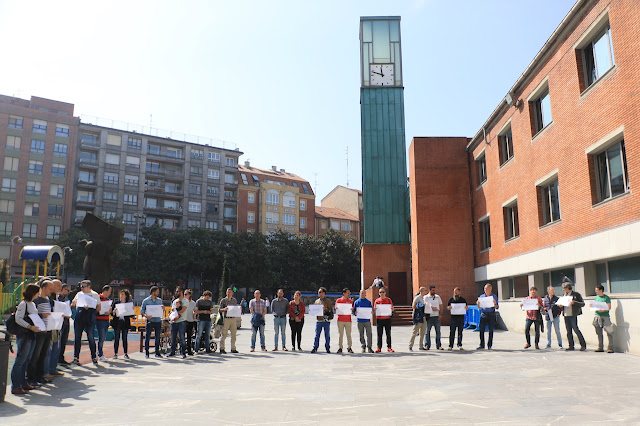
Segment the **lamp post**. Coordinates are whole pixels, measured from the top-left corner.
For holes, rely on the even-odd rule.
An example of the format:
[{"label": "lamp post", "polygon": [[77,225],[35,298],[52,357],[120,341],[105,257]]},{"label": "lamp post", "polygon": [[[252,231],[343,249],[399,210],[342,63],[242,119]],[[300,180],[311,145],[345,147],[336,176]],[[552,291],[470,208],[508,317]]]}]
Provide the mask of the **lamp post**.
[{"label": "lamp post", "polygon": [[63,268],[63,272],[62,276],[64,280],[65,284],[67,282],[66,271],[66,266],[67,260],[66,262],[67,253],[71,254],[73,251],[73,249],[67,246],[63,248],[64,259]]},{"label": "lamp post", "polygon": [[19,236],[13,236],[11,239],[10,251],[9,262],[9,269],[8,267],[9,275],[9,282],[11,279],[11,272],[13,256],[13,250],[14,244],[21,244],[23,239]]},{"label": "lamp post", "polygon": [[139,247],[139,242],[140,224],[140,220],[138,219],[144,219],[146,218],[146,214],[142,213],[136,213],[133,215],[136,219],[137,230],[136,233],[136,272],[138,269]]}]

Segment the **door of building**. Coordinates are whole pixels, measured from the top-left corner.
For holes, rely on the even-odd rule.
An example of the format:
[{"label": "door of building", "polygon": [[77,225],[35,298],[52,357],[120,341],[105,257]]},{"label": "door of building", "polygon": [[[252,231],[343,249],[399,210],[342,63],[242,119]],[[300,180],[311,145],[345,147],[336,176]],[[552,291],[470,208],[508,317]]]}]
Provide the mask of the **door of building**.
[{"label": "door of building", "polygon": [[389,272],[388,277],[388,286],[391,299],[392,298],[394,305],[409,305],[408,297],[407,284],[407,276],[406,272]]}]

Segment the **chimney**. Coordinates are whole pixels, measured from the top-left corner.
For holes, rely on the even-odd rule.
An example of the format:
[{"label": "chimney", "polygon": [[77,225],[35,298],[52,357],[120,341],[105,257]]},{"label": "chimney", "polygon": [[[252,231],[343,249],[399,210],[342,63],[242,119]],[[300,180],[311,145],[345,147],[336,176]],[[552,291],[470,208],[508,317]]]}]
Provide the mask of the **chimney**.
[{"label": "chimney", "polygon": [[277,171],[277,166],[272,166],[272,171],[275,171],[273,172]]},{"label": "chimney", "polygon": [[285,173],[285,169],[280,169],[281,174],[282,173]]},{"label": "chimney", "polygon": [[244,165],[246,168],[250,168],[250,161],[246,161],[245,160]]}]

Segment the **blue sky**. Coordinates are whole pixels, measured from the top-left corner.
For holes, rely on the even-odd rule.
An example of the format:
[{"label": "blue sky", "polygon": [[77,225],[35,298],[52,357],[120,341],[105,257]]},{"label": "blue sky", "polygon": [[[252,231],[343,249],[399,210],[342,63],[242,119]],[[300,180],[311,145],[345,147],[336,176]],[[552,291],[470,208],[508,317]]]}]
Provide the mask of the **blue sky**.
[{"label": "blue sky", "polygon": [[404,74],[407,148],[413,136],[473,136],[574,4],[574,0],[484,0],[308,1],[298,0],[242,1],[121,1],[99,2],[75,1],[0,1],[0,38],[6,41],[0,79],[0,93],[28,98],[32,95],[74,103],[76,113],[146,125],[160,128],[233,142],[245,153],[240,159],[260,168],[278,166],[308,179],[317,191],[317,202],[338,184],[361,189],[358,17],[372,15],[401,15]]}]

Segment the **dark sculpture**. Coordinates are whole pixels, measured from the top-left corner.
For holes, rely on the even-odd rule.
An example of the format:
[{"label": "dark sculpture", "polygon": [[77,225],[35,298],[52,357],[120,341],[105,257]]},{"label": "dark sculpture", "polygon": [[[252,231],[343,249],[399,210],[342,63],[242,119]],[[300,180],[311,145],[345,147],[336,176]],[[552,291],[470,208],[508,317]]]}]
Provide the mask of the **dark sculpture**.
[{"label": "dark sculpture", "polygon": [[88,212],[83,220],[82,227],[87,230],[91,238],[91,241],[81,240],[85,250],[85,257],[83,265],[83,269],[86,279],[90,280],[96,289],[105,284],[108,284],[111,280],[111,258],[113,253],[122,240],[124,234],[123,230],[106,222],[100,218]]}]

